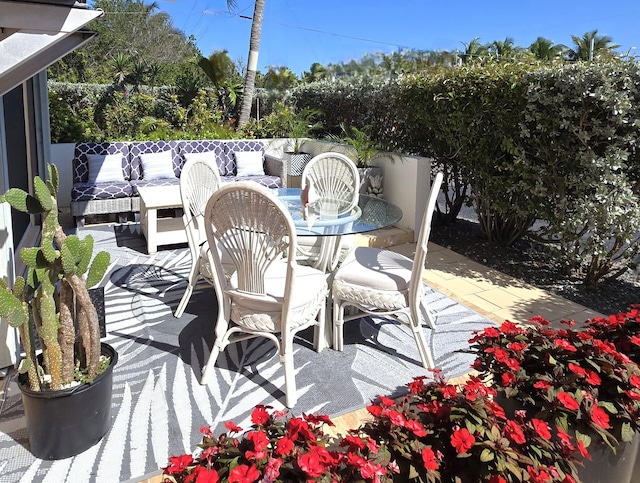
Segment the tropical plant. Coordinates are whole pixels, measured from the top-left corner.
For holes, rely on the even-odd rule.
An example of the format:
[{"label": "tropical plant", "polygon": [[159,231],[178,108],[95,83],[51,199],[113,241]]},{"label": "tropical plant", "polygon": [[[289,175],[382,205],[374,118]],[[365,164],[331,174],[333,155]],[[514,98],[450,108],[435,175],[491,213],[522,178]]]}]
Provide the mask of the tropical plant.
[{"label": "tropical plant", "polygon": [[543,37],[539,37],[529,46],[529,50],[537,59],[549,61],[560,58],[567,47],[562,44],[555,44],[550,40]]},{"label": "tropical plant", "polygon": [[530,320],[534,325],[521,326],[507,320],[498,328],[490,327],[476,333],[472,339],[469,351],[477,355],[473,366],[485,380],[491,380],[498,393],[519,402],[529,415],[553,423],[560,440],[575,434],[579,451],[586,458],[591,443],[605,443],[615,451],[618,444],[630,442],[640,427],[640,368],[628,356],[617,349],[614,343],[599,338],[597,331],[575,330],[573,321],[564,321],[568,328],[552,329],[544,318],[537,316]]},{"label": "tropical plant", "polygon": [[621,45],[613,44],[612,37],[605,35],[598,35],[598,30],[594,30],[585,33],[581,38],[575,35],[571,35],[574,45],[573,49],[568,49],[567,53],[569,60],[578,61],[585,61],[596,60],[599,58],[610,58],[616,55],[614,51]]},{"label": "tropical plant", "polygon": [[354,126],[348,126],[342,123],[340,126],[341,131],[341,135],[328,135],[327,138],[332,141],[346,144],[352,148],[352,151],[346,153],[356,163],[357,167],[362,168],[369,167],[372,160],[377,157],[384,157],[393,160],[391,153],[385,151],[383,146],[371,138],[369,126],[365,126],[360,129]]},{"label": "tropical plant", "polygon": [[[40,246],[21,249],[20,256],[28,268],[27,278],[17,277],[11,289],[4,281],[0,281],[0,316],[6,317],[11,325],[19,330],[25,356],[20,365],[20,372],[27,374],[29,388],[34,391],[58,390],[76,383],[90,381],[110,364],[101,356],[100,333],[98,315],[87,290],[101,280],[108,266],[110,258],[108,252],[100,252],[91,260],[93,249],[93,239],[90,235],[82,239],[74,235],[65,235],[58,219],[57,193],[59,177],[56,165],[49,164],[47,182],[36,176],[33,181],[35,197],[18,188],[11,188],[0,198],[0,202],[7,202],[16,210],[35,215],[42,215],[42,233]],[[42,349],[42,363],[36,356],[36,332],[38,341]],[[79,342],[77,345],[75,323],[79,334]]]},{"label": "tropical plant", "polygon": [[551,482],[576,482],[577,471],[571,451],[553,439],[548,423],[536,418],[525,419],[520,417],[508,419],[502,407],[492,400],[496,391],[472,376],[462,385],[447,384],[439,371],[435,371],[435,380],[426,383],[426,376],[416,378],[408,385],[410,393],[396,400],[381,396],[377,402],[366,408],[374,419],[363,424],[356,434],[369,436],[379,447],[377,461],[390,461],[397,470],[394,481],[437,482],[492,482],[499,483],[528,481]]},{"label": "tropical plant", "polygon": [[[256,406],[251,416],[252,425],[242,438],[225,434],[215,437],[207,426],[200,429],[204,435],[202,441],[194,455],[187,454],[170,457],[168,466],[163,469],[163,481],[180,483],[197,482],[254,482],[258,480],[265,482],[287,482],[310,481],[353,482],[360,481],[380,482],[386,471],[382,466],[373,462],[367,457],[376,453],[377,447],[368,437],[347,436],[338,444],[332,444],[332,438],[321,431],[324,425],[334,426],[329,417],[322,415],[305,415],[286,418],[288,411],[276,411],[268,406]],[[243,429],[228,421],[225,425],[231,434],[240,433]]]}]

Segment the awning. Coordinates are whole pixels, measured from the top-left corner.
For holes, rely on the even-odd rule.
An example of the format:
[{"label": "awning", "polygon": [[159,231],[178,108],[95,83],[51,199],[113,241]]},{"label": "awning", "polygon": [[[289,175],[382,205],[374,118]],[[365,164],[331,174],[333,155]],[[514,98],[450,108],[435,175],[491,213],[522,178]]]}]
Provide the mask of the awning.
[{"label": "awning", "polygon": [[38,3],[29,1],[14,0],[10,1],[0,0],[0,96],[4,94],[85,43],[97,33],[82,28],[89,22],[102,15],[102,11],[89,9],[86,5],[67,0],[42,0]]}]

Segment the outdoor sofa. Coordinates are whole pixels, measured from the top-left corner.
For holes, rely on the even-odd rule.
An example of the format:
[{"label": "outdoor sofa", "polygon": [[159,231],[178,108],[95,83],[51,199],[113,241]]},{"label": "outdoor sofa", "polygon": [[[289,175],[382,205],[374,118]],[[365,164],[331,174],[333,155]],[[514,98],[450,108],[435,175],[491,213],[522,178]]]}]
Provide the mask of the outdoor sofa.
[{"label": "outdoor sofa", "polygon": [[283,152],[287,140],[235,140],[132,141],[128,142],[79,142],[75,144],[73,163],[73,183],[71,197],[71,212],[77,226],[84,226],[86,215],[117,214],[121,223],[133,214],[135,218],[140,211],[139,186],[162,186],[179,184],[179,177],[184,163],[192,156],[202,157],[216,163],[223,183],[235,181],[252,180],[270,188],[277,188],[286,184],[286,164],[283,159]]}]

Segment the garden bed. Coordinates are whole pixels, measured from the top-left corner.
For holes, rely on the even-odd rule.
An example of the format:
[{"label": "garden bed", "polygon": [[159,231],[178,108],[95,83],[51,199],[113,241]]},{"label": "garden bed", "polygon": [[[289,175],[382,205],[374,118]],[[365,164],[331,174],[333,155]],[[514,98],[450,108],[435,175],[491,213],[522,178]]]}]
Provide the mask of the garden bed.
[{"label": "garden bed", "polygon": [[477,222],[461,219],[447,226],[435,222],[431,232],[430,241],[450,249],[488,267],[493,268],[542,289],[563,297],[605,315],[616,313],[628,309],[631,304],[640,303],[640,286],[636,281],[636,273],[629,269],[619,278],[599,285],[594,288],[586,288],[578,278],[565,275],[559,266],[545,256],[544,248],[527,240],[520,240],[513,246],[507,248],[489,244],[482,233]]}]

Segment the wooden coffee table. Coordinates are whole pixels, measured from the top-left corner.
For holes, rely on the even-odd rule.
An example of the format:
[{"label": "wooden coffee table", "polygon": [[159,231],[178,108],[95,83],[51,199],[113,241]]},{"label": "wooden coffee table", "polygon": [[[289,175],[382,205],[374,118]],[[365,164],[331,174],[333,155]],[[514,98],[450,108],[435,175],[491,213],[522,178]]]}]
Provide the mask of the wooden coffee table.
[{"label": "wooden coffee table", "polygon": [[140,199],[140,221],[143,233],[147,241],[147,249],[149,254],[156,253],[159,245],[165,245],[187,243],[187,237],[182,217],[158,217],[158,209],[177,209],[182,208],[180,189],[178,185],[172,186],[151,186],[138,188]]}]

